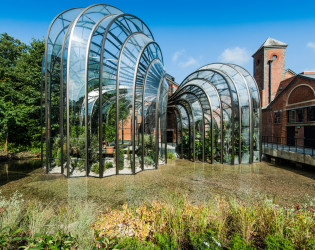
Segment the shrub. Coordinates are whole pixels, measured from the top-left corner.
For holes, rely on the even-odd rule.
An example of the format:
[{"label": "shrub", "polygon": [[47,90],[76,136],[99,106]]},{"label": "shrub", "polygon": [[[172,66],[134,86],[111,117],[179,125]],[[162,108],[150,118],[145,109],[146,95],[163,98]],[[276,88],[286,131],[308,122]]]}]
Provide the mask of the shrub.
[{"label": "shrub", "polygon": [[177,243],[176,238],[175,236],[172,236],[166,233],[158,234],[158,232],[155,236],[156,242],[159,247],[159,249],[169,249],[167,250],[175,249],[179,249],[179,247]]},{"label": "shrub", "polygon": [[[124,205],[121,210],[114,210],[104,214],[98,219],[94,226],[96,234],[97,239],[104,237],[120,240],[130,236],[141,242],[150,241],[163,249],[171,249],[175,247],[201,249],[208,247],[214,249],[226,248],[237,249],[252,249],[256,247],[260,248],[264,243],[268,249],[290,249],[294,248],[302,249],[311,248],[314,244],[313,240],[315,233],[315,224],[312,209],[292,212],[288,209],[281,208],[265,198],[246,202],[233,199],[227,200],[223,197],[216,197],[214,201],[197,205],[191,204],[187,198],[173,194],[165,202],[155,201],[148,204],[144,203],[134,209]],[[278,235],[283,235],[283,239]]]},{"label": "shrub", "polygon": [[99,164],[100,163],[93,163],[91,168],[91,172],[92,171],[97,174],[99,174],[100,170],[99,167],[100,169]]},{"label": "shrub", "polygon": [[[119,241],[113,248],[116,249],[142,249],[147,250],[156,249],[156,248],[152,242],[141,242],[134,238],[128,237],[126,237]],[[107,244],[109,245],[108,248],[112,247],[111,246],[111,244]]]},{"label": "shrub", "polygon": [[266,246],[265,249],[270,250],[294,250],[295,248],[294,244],[287,238],[283,238],[282,236],[278,235],[268,235],[264,242]]},{"label": "shrub", "polygon": [[221,244],[212,231],[208,229],[203,233],[198,233],[195,235],[194,236],[191,232],[189,235],[190,243],[194,250],[195,249],[201,250],[204,249],[217,249],[215,250],[223,249]]},{"label": "shrub", "polygon": [[229,244],[229,248],[231,249],[238,250],[253,250],[254,248],[249,245],[248,246],[242,237],[241,237],[239,233],[236,233],[232,239]]},{"label": "shrub", "polygon": [[108,162],[105,163],[105,169],[113,168],[113,162],[108,161]]},{"label": "shrub", "polygon": [[75,168],[76,168],[81,172],[85,171],[85,161],[83,160],[77,160],[76,163]]},{"label": "shrub", "polygon": [[167,158],[170,159],[175,159],[176,158],[174,153],[170,151],[167,151]]},{"label": "shrub", "polygon": [[144,163],[148,165],[154,165],[155,163],[153,159],[149,156],[144,156]]},{"label": "shrub", "polygon": [[26,237],[27,241],[27,242],[26,246],[22,246],[28,249],[74,249],[79,246],[75,238],[71,237],[71,235],[69,235],[62,233],[58,231],[57,233],[52,235],[42,234],[35,234],[34,238]]}]

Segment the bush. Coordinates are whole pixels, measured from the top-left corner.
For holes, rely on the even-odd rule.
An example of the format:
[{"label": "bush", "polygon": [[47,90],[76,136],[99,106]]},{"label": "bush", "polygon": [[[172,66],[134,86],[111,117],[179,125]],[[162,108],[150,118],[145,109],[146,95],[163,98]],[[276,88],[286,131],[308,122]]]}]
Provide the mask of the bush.
[{"label": "bush", "polygon": [[149,156],[144,156],[144,163],[148,165],[154,165],[155,163],[153,159]]},{"label": "bush", "polygon": [[159,249],[165,249],[169,250],[174,249],[179,249],[179,247],[177,243],[176,238],[175,236],[172,236],[166,233],[162,233],[164,234],[155,234],[155,236],[156,242],[159,247]]},{"label": "bush", "polygon": [[167,158],[170,159],[175,159],[176,158],[174,153],[170,151],[167,151]]},{"label": "bush", "polygon": [[99,174],[100,170],[99,167],[100,169],[99,164],[100,163],[93,163],[91,168],[91,172],[92,171],[97,174]]},{"label": "bush", "polygon": [[268,235],[264,242],[266,246],[265,249],[270,250],[294,250],[295,248],[294,244],[287,238],[283,238],[282,236],[278,235]]},{"label": "bush", "polygon": [[218,239],[217,240],[214,234],[211,230],[206,230],[205,233],[198,233],[197,235],[189,234],[190,244],[192,245],[193,249],[203,250],[204,249],[211,249],[216,250],[223,249],[221,244]]},{"label": "bush", "polygon": [[[134,238],[128,237],[126,237],[119,241],[113,248],[116,249],[142,249],[147,250],[156,249],[156,248],[152,242],[141,242]],[[111,248],[110,244],[108,247],[109,248]]]},{"label": "bush", "polygon": [[[256,247],[260,248],[265,243],[267,249],[310,249],[314,243],[313,239],[315,235],[315,224],[312,210],[306,207],[300,211],[292,211],[278,206],[266,199],[250,200],[246,202],[233,199],[227,200],[223,197],[216,197],[213,201],[197,205],[193,204],[185,197],[174,194],[166,202],[156,201],[142,204],[133,209],[124,204],[121,210],[114,210],[102,215],[93,227],[101,233],[96,234],[96,238],[108,237],[120,240],[126,237],[132,237],[141,242],[150,241],[163,249],[184,248],[202,249],[206,248],[217,249],[223,248],[238,249],[252,249]],[[274,235],[284,235],[282,238]]]},{"label": "bush", "polygon": [[27,239],[26,249],[74,249],[78,247],[78,244],[75,238],[71,237],[71,235],[64,234],[59,231],[55,234],[51,235],[47,235],[46,233],[42,234],[35,234],[34,238],[27,237],[24,239]]},{"label": "bush", "polygon": [[105,163],[105,169],[113,168],[113,162],[108,161],[108,162]]},{"label": "bush", "polygon": [[246,244],[246,243],[242,237],[241,237],[239,233],[237,233],[232,239],[229,244],[229,248],[233,250],[233,249],[238,250],[253,250],[254,248]]},{"label": "bush", "polygon": [[76,167],[80,172],[84,172],[85,170],[85,161],[83,160],[78,160],[76,163]]}]

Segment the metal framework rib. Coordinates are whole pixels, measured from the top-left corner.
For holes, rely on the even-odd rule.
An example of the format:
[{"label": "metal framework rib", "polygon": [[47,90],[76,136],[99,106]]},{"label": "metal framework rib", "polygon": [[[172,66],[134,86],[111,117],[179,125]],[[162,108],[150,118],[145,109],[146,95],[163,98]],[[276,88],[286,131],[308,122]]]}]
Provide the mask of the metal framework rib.
[{"label": "metal framework rib", "polygon": [[[204,162],[211,158],[211,163],[252,163],[261,159],[261,111],[258,87],[252,76],[239,65],[216,63],[205,65],[185,78],[173,95],[167,95],[170,81],[163,65],[163,55],[150,30],[145,23],[135,16],[124,13],[119,9],[107,4],[95,4],[86,8],[77,8],[66,10],[55,17],[48,29],[46,40],[42,74],[43,78],[41,88],[41,108],[45,103],[45,113],[41,109],[42,149],[41,158],[46,168],[46,172],[59,172],[68,176],[108,176],[114,174],[134,174],[147,168],[157,168],[160,162],[167,163],[167,130],[169,126],[176,130],[176,148],[179,155],[183,157],[183,138],[184,122],[187,122],[189,140],[187,157],[195,161],[196,156]],[[167,115],[173,113],[180,124],[167,123]],[[196,131],[200,132],[201,152],[196,146]],[[145,148],[145,138],[150,139],[150,149]],[[179,142],[177,136],[181,136],[181,146]],[[108,144],[105,152],[104,141]],[[109,148],[114,148],[114,153]]]}]

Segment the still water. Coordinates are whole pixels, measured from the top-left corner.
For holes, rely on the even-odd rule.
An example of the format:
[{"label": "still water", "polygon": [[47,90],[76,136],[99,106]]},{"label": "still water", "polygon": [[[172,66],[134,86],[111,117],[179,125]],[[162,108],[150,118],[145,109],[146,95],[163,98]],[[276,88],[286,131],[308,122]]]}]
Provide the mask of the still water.
[{"label": "still water", "polygon": [[283,165],[274,165],[264,162],[247,165],[213,165],[182,160],[173,161],[167,165],[160,166],[158,170],[149,170],[133,175],[123,175],[107,177],[102,179],[90,177],[72,178],[68,179],[60,174],[46,174],[40,166],[40,160],[30,160],[26,161],[12,161],[0,164],[0,188],[2,195],[9,196],[16,191],[23,193],[24,199],[39,200],[46,202],[66,202],[70,199],[83,199],[92,200],[105,207],[116,207],[126,202],[137,204],[143,201],[149,201],[155,199],[163,199],[170,193],[186,194],[194,203],[203,202],[220,195],[242,199],[255,199],[265,196],[276,201],[276,203],[286,206],[291,206],[295,203],[305,203],[315,198],[315,168],[305,169],[300,169]]}]

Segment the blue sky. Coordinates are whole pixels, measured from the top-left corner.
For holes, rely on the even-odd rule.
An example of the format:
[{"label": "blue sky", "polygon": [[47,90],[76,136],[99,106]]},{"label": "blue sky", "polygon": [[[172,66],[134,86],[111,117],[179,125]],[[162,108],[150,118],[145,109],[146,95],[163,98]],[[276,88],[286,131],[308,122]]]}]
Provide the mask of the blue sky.
[{"label": "blue sky", "polygon": [[[134,14],[140,18],[149,26],[162,50],[167,71],[180,83],[186,76],[201,66],[213,62],[230,62],[240,64],[252,73],[252,60],[251,56],[262,43],[269,37],[288,43],[286,58],[286,67],[291,69],[297,73],[307,70],[315,70],[315,1],[294,1],[288,0],[268,1],[215,1],[207,0],[183,1],[171,0],[167,1],[107,0],[102,2],[116,6],[126,13]],[[83,7],[100,2],[92,0],[67,0],[41,1],[27,0],[2,1],[0,12],[0,33],[7,33],[27,43],[33,38],[44,38],[50,22],[61,11],[74,7]]]}]

